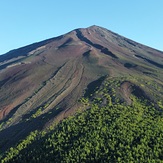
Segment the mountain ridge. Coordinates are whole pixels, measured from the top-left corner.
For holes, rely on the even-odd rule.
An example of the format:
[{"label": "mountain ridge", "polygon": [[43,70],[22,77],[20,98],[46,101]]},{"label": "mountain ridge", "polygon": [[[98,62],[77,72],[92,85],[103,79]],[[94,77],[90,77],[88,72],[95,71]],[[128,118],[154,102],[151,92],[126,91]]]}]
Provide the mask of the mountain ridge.
[{"label": "mountain ridge", "polygon": [[[94,28],[99,29],[97,28],[102,29],[104,29],[102,30],[108,31],[116,35],[124,38],[131,41],[141,45],[145,46],[154,50],[157,50],[159,52],[163,52],[162,50],[158,50],[157,48],[154,48],[150,46],[146,45],[142,43],[136,42],[138,41],[133,41],[133,40],[126,37],[122,35],[112,31],[113,30],[109,30],[103,27],[96,25],[92,25],[86,28],[77,28],[71,31],[66,33],[59,36],[57,36],[43,40],[44,41],[39,41],[32,43],[31,44],[20,47],[13,50],[11,50],[5,53],[0,55],[0,59],[2,55],[3,56],[9,53],[11,53],[16,50],[22,50],[20,49],[24,50],[24,48],[29,48],[29,46],[32,46],[36,44],[40,44],[42,43],[43,45],[45,41],[45,45],[47,41],[48,42],[55,40],[53,39],[58,39],[69,33],[73,32],[72,31],[84,29]],[[41,45],[37,45],[39,46]]]}]

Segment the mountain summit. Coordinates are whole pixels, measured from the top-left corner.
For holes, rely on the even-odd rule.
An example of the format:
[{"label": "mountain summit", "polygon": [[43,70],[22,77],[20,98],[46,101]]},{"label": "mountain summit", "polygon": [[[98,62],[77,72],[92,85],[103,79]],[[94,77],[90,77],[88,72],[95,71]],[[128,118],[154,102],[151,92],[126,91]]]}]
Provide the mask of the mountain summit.
[{"label": "mountain summit", "polygon": [[[103,84],[106,80],[115,82],[118,81],[117,87],[111,94],[113,95],[112,103],[123,103],[127,106],[131,106],[133,102],[133,96],[139,99],[143,99],[153,103],[157,110],[161,110],[163,93],[163,52],[146,46],[126,38],[104,28],[96,26],[90,26],[92,27],[76,29],[66,34],[17,49],[0,56],[0,129],[1,151],[5,151],[16,144],[27,136],[31,132],[37,130],[45,130],[54,123],[56,124],[71,115],[75,115],[80,110],[85,110],[81,103],[81,99],[93,100],[93,97],[101,98],[102,95],[95,95],[99,89],[104,87]],[[100,105],[101,107],[107,103],[104,99]],[[114,87],[111,87],[107,90],[110,92]],[[119,99],[117,102],[116,97]]]}]

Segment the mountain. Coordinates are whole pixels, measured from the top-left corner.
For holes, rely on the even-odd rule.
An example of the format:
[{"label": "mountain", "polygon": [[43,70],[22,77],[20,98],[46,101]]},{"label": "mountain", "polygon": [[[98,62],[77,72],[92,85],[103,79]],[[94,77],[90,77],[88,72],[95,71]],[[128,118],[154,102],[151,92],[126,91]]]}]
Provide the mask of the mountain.
[{"label": "mountain", "polygon": [[[33,149],[32,142],[37,140],[37,149],[41,149],[44,145],[40,146],[41,142],[46,142],[48,135],[50,140],[52,135],[57,139],[56,133],[62,132],[66,133],[70,130],[75,129],[75,124],[64,127],[68,124],[78,122],[78,126],[91,123],[99,125],[93,118],[90,122],[91,117],[105,115],[107,111],[106,107],[111,108],[114,106],[116,112],[108,114],[113,116],[109,118],[113,121],[118,114],[121,118],[120,121],[126,123],[124,115],[128,114],[131,117],[136,119],[134,125],[131,121],[127,123],[131,128],[138,123],[143,129],[146,134],[146,128],[141,126],[146,122],[156,124],[158,128],[149,127],[151,131],[155,132],[160,142],[163,137],[161,136],[163,131],[161,127],[163,103],[163,52],[141,44],[119,35],[102,27],[94,26],[87,28],[77,29],[58,37],[53,38],[17,49],[0,56],[0,141],[0,147],[1,157],[4,162],[14,159],[19,159],[15,156],[27,156],[23,152],[31,146],[30,150],[34,153]],[[162,152],[161,146],[153,146],[151,150],[156,148],[159,149],[156,154],[150,158],[159,160],[163,159],[158,152]],[[117,156],[112,149],[112,156],[108,157],[114,162],[117,162],[124,157]],[[64,158],[69,154],[61,156],[55,150],[58,162]],[[105,116],[102,118],[105,128],[108,123]],[[90,132],[89,139],[96,129],[91,132],[89,128],[82,132]],[[136,113],[140,116],[133,117],[132,109],[136,109]],[[100,143],[94,153],[94,158],[100,149]],[[71,136],[71,141],[78,139],[80,134],[76,138]],[[95,162],[107,157],[100,156]],[[79,123],[79,117],[82,117],[83,121]],[[115,131],[110,128],[109,132],[114,133]],[[65,152],[69,147],[61,149]],[[11,154],[14,149],[18,152]],[[86,139],[83,135],[82,143]],[[94,110],[96,105],[98,113]],[[77,128],[76,133],[82,129]],[[31,135],[31,141],[27,141]],[[150,142],[153,138],[149,136]],[[34,155],[38,156],[41,154],[37,153]],[[120,108],[123,108],[120,115]],[[114,154],[118,158],[113,158]],[[23,145],[22,142],[28,142]],[[42,155],[43,158],[49,159]],[[132,133],[140,131],[136,130]],[[72,162],[71,158],[68,162]],[[157,143],[152,143],[158,145]]]}]

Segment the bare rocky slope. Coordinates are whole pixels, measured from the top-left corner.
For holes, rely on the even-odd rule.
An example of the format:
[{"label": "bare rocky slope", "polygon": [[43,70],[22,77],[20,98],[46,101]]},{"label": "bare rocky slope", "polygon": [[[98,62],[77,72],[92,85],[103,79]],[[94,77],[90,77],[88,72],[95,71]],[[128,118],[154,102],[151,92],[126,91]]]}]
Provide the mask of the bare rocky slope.
[{"label": "bare rocky slope", "polygon": [[[121,36],[101,27],[96,26],[92,26],[85,29],[76,29],[64,35],[37,43],[11,51],[1,56],[0,57],[0,141],[1,151],[5,150],[36,129],[40,130],[44,129],[53,123],[57,122],[78,111],[80,107],[79,98],[89,96],[94,92],[94,88],[99,86],[105,78],[127,77],[131,79],[137,78],[137,82],[127,80],[122,82],[119,90],[117,89],[118,96],[129,105],[132,103],[131,94],[134,94],[138,97],[144,97],[150,99],[159,109],[159,104],[157,103],[163,96],[162,87],[163,89],[163,52],[157,50],[143,45]],[[153,83],[157,83],[159,87],[155,88]],[[156,93],[156,97],[152,96]],[[159,93],[157,92],[159,88]]]}]

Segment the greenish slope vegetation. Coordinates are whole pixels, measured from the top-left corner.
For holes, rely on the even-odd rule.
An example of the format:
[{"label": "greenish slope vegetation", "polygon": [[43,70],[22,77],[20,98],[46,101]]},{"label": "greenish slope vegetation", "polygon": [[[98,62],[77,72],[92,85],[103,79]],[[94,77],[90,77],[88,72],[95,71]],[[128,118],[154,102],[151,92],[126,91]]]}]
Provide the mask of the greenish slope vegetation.
[{"label": "greenish slope vegetation", "polygon": [[[163,162],[163,126],[162,103],[163,105],[162,97],[161,86],[155,82],[146,82],[146,81],[134,78],[105,78],[100,87],[90,91],[86,90],[86,96],[79,101],[83,104],[79,110],[74,116],[69,117],[58,124],[52,126],[48,129],[41,131],[37,131],[33,132],[23,140],[20,141],[16,146],[11,148],[5,153],[1,155],[1,163],[10,162],[40,162],[44,163],[57,162],[119,162],[127,163],[152,162],[160,163]],[[156,91],[160,88],[159,95]],[[86,111],[80,111],[84,109]]]}]

